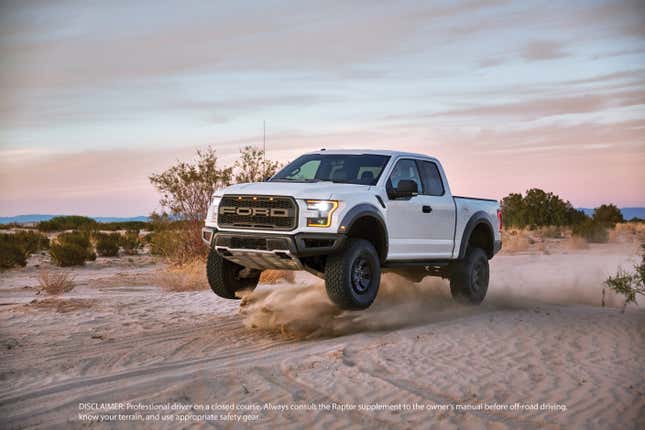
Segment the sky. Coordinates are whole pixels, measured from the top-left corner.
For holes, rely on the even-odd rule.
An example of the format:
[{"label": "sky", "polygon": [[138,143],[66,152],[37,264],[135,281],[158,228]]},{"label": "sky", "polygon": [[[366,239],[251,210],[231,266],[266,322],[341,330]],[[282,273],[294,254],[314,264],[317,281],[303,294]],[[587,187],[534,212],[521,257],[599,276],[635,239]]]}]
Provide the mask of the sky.
[{"label": "sky", "polygon": [[397,149],[430,154],[441,159],[454,194],[496,198],[535,187],[554,192],[581,208],[612,202],[622,207],[645,205],[645,2],[432,1],[219,2],[215,1],[0,1],[0,217],[28,213],[55,213],[107,216],[141,216],[158,209],[159,196],[147,178],[180,160],[191,160],[197,148],[215,147],[222,165],[232,164],[244,145],[262,145],[262,121],[267,123],[267,157],[283,162],[317,148]]}]

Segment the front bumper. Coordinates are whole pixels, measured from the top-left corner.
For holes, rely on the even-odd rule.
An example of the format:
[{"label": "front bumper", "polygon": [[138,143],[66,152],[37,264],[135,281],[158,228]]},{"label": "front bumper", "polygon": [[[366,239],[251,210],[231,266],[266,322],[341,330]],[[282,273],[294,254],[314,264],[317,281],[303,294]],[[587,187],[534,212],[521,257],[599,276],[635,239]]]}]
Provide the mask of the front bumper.
[{"label": "front bumper", "polygon": [[346,238],[345,234],[325,233],[298,233],[291,235],[285,234],[243,233],[219,231],[211,227],[204,227],[202,231],[202,240],[212,249],[216,251],[225,258],[243,266],[262,270],[267,269],[284,269],[299,270],[304,268],[300,258],[332,254],[343,246]]}]

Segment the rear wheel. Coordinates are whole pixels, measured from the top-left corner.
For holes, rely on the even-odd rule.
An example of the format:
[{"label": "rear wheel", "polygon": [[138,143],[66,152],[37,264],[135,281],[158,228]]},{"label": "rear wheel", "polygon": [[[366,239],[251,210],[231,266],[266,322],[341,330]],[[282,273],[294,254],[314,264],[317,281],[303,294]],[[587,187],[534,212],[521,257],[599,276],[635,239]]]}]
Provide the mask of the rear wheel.
[{"label": "rear wheel", "polygon": [[207,277],[211,288],[214,293],[220,297],[228,299],[240,299],[236,296],[236,292],[243,290],[254,290],[258,283],[260,274],[258,270],[249,269],[225,259],[214,250],[210,250],[207,262]]},{"label": "rear wheel", "polygon": [[481,248],[469,247],[463,260],[459,261],[451,274],[450,283],[451,294],[454,300],[460,303],[475,305],[479,305],[484,299],[487,292],[489,281],[489,267],[487,255]]},{"label": "rear wheel", "polygon": [[367,240],[350,238],[343,252],[328,256],[325,268],[325,283],[328,296],[336,305],[343,309],[354,310],[364,309],[370,306],[376,297],[380,282],[380,263],[378,255],[373,245]]}]

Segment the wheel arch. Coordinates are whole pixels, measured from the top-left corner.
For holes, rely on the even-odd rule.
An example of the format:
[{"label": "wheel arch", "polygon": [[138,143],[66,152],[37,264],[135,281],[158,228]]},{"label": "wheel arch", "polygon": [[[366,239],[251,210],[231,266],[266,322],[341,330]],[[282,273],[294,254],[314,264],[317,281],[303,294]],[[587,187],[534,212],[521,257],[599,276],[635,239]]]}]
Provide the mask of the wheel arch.
[{"label": "wheel arch", "polygon": [[493,258],[494,252],[494,242],[495,240],[493,227],[486,212],[482,211],[479,211],[472,215],[465,228],[463,233],[459,251],[459,259],[463,259],[465,257],[468,245],[471,244],[475,245],[483,249],[489,259]]},{"label": "wheel arch", "polygon": [[373,244],[377,251],[381,263],[384,263],[387,257],[389,247],[387,226],[381,213],[375,206],[365,203],[353,207],[343,218],[340,224],[338,232],[345,234],[349,237],[355,237],[367,240]]}]

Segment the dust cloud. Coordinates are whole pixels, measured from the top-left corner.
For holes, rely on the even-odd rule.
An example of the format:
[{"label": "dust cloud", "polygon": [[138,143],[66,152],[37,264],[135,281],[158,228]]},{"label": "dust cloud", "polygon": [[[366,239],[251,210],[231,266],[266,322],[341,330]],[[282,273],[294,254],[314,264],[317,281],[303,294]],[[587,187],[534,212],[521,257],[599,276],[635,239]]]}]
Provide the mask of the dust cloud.
[{"label": "dust cloud", "polygon": [[[606,256],[572,254],[568,255],[499,257],[491,261],[491,280],[487,297],[482,305],[473,307],[456,304],[451,300],[448,280],[429,277],[418,283],[413,283],[398,275],[389,273],[383,275],[378,295],[373,305],[365,311],[342,311],[330,302],[326,294],[323,281],[315,281],[308,284],[282,284],[274,286],[263,286],[243,296],[240,307],[240,313],[247,328],[278,332],[287,337],[302,338],[330,337],[360,332],[387,330],[439,321],[445,321],[479,313],[508,309],[534,308],[541,305],[577,305],[602,306],[603,281],[620,266],[629,268],[633,258],[624,255]],[[607,290],[604,300],[607,307],[622,307],[623,299]]]}]

